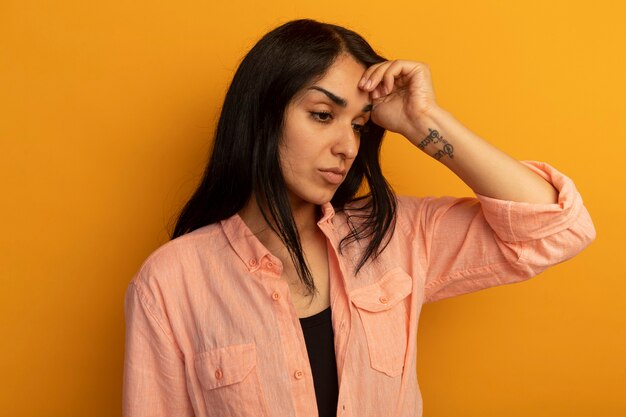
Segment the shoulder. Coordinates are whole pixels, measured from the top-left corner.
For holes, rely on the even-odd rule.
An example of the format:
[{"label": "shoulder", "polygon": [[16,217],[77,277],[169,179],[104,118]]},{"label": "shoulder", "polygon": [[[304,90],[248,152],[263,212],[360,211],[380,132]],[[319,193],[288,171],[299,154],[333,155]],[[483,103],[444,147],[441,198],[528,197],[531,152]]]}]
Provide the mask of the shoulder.
[{"label": "shoulder", "polygon": [[[405,235],[410,234],[415,230],[415,225],[419,223],[419,219],[423,217],[424,208],[429,206],[432,201],[437,199],[434,197],[421,197],[401,195],[395,195],[395,213],[396,229],[400,229]],[[369,205],[369,199],[365,198],[354,201],[347,204],[341,209],[337,213],[342,220],[342,223],[354,223],[360,220],[364,220],[369,216],[371,208]]]},{"label": "shoulder", "polygon": [[202,253],[206,253],[217,247],[223,247],[225,239],[219,222],[200,228],[171,240],[165,243],[156,249],[146,258],[131,282],[141,286],[159,285],[159,281],[166,279],[171,280],[184,275],[185,270],[192,268],[197,262]]},{"label": "shoulder", "polygon": [[468,216],[474,216],[480,208],[480,202],[476,197],[428,196],[421,197],[409,196],[399,196],[397,200],[396,220],[398,228],[403,231],[405,235],[412,236],[419,230],[424,230],[435,224],[445,216],[451,220],[461,220]]},{"label": "shoulder", "polygon": [[[396,209],[397,213],[404,213],[413,211],[418,209],[423,202],[433,198],[434,197],[420,197],[401,195],[394,195],[396,203]],[[371,209],[369,197],[355,200],[344,205],[338,212],[346,212],[348,215],[359,212],[363,212],[367,213]]]},{"label": "shoulder", "polygon": [[402,195],[397,197],[396,222],[398,229],[407,234],[411,234],[415,229],[416,225],[423,216],[424,209],[434,197],[419,197]]}]

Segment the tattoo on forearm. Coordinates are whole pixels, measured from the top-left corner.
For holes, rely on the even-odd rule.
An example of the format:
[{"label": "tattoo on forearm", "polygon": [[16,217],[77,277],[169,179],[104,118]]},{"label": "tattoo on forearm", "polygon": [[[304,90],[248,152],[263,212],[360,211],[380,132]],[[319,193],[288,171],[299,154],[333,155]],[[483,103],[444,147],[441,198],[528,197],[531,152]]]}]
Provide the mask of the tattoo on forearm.
[{"label": "tattoo on forearm", "polygon": [[440,135],[438,131],[429,128],[429,134],[417,145],[419,149],[423,150],[428,144],[432,144],[443,143],[443,149],[439,150],[433,155],[432,155],[435,159],[439,160],[446,155],[453,159],[453,155],[454,149],[453,145],[451,144]]},{"label": "tattoo on forearm", "polygon": [[424,140],[417,145],[419,149],[423,150],[429,143],[438,143],[440,138],[438,130],[434,130],[429,128],[429,133]]},{"label": "tattoo on forearm", "polygon": [[446,143],[443,148],[442,150],[439,150],[432,156],[438,160],[440,160],[443,156],[447,155],[451,158],[454,158],[453,153],[454,149],[452,145],[448,143]]}]

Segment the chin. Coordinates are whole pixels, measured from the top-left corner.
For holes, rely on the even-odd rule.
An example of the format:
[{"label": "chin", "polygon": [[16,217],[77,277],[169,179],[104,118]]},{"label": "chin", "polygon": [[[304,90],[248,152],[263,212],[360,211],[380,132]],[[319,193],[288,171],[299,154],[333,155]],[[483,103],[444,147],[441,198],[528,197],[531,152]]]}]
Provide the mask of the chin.
[{"label": "chin", "polygon": [[332,200],[332,196],[325,198],[320,198],[308,200],[307,202],[314,205],[320,206],[325,204],[331,201]]},{"label": "chin", "polygon": [[299,181],[297,187],[288,183],[287,191],[288,191],[290,201],[294,207],[305,205],[313,205],[320,206],[331,201],[340,185],[333,186],[323,183],[322,184],[312,181]]},{"label": "chin", "polygon": [[331,201],[333,197],[336,190],[331,191],[333,192],[321,192],[314,195],[308,194],[310,195],[303,195],[299,196],[300,201],[306,204],[306,203],[315,205],[320,206],[327,203]]}]

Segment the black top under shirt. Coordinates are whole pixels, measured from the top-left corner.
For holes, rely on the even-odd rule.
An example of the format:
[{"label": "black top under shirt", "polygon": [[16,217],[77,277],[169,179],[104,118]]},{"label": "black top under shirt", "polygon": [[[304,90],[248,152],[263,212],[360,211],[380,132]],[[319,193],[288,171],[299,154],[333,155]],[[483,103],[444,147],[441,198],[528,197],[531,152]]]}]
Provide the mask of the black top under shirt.
[{"label": "black top under shirt", "polygon": [[311,366],[319,417],[335,417],[337,412],[338,394],[338,383],[336,361],[334,346],[334,336],[333,332],[330,306],[325,310],[312,316],[304,318],[300,318],[300,322],[303,332]]}]

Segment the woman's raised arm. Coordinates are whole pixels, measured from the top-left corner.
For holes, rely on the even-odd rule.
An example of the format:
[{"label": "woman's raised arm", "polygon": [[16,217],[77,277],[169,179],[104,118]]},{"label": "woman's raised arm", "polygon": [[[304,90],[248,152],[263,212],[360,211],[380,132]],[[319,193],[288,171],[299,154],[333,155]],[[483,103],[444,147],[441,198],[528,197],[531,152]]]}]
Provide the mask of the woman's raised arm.
[{"label": "woman's raised arm", "polygon": [[489,143],[465,127],[447,111],[437,105],[434,95],[429,67],[424,63],[400,60],[394,60],[374,65],[366,70],[359,85],[362,89],[369,91],[374,103],[372,114],[373,121],[388,130],[400,133],[421,150],[445,165],[464,181],[475,193],[500,200],[535,203],[556,203],[558,196],[556,189],[548,182],[518,161]]}]

